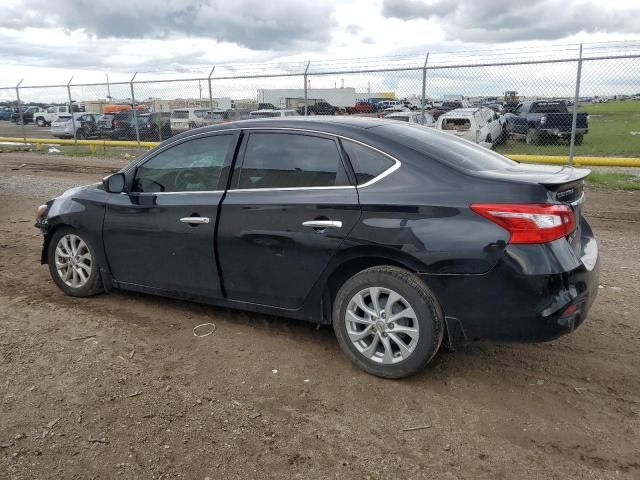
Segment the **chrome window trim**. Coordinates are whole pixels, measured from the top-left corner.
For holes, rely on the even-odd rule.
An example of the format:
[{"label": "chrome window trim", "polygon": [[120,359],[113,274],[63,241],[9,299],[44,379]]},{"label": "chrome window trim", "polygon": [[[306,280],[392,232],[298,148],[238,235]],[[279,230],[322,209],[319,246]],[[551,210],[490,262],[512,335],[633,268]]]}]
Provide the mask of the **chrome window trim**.
[{"label": "chrome window trim", "polygon": [[[385,170],[375,177],[363,184],[344,186],[293,187],[278,187],[258,189],[228,189],[227,192],[275,191],[315,190],[328,189],[363,188],[368,187],[376,183],[400,168],[402,164],[400,160],[389,154],[377,148],[358,140],[339,134],[317,130],[293,127],[288,127],[266,126],[264,127],[256,127],[234,128],[204,132],[191,135],[169,143],[163,147],[161,151],[164,151],[175,144],[194,138],[224,134],[228,132],[245,131],[288,131],[318,134],[342,139],[353,142],[375,151],[389,158],[394,161],[394,165]],[[192,192],[165,192],[168,193],[194,193]],[[154,154],[149,160],[155,156]]]},{"label": "chrome window trim", "polygon": [[356,187],[352,185],[346,186],[325,186],[303,187],[272,187],[268,188],[242,189],[231,189],[227,190],[228,193],[237,192],[247,192],[270,191],[290,191],[313,190],[324,190],[347,189],[355,189]]},{"label": "chrome window trim", "polygon": [[[129,192],[129,194],[148,195],[175,195],[196,194],[211,194],[215,193],[219,194],[223,194],[225,190],[211,190],[209,191],[187,191],[165,192]],[[120,193],[126,193],[125,191]]]}]

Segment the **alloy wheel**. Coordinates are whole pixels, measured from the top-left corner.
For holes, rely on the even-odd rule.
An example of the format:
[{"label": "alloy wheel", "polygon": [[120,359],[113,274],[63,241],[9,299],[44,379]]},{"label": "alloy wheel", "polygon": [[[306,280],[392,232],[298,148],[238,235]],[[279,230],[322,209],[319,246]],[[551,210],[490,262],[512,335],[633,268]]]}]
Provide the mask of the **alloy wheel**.
[{"label": "alloy wheel", "polygon": [[414,351],[419,341],[419,325],[415,311],[403,296],[391,289],[379,287],[370,287],[356,293],[350,301],[347,307],[344,320],[348,337],[357,350],[370,361],[383,364],[394,364],[406,360]]},{"label": "alloy wheel", "polygon": [[88,246],[80,237],[74,234],[68,234],[60,238],[55,250],[55,264],[58,275],[65,284],[73,288],[81,288],[87,283],[91,275],[93,262]]}]

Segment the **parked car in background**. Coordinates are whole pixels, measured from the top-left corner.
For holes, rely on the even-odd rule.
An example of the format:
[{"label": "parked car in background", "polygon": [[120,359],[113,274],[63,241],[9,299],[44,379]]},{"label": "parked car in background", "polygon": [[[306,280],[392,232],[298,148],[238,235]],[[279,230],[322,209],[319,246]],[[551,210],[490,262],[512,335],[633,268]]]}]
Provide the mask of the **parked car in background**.
[{"label": "parked car in background", "polygon": [[377,113],[377,107],[371,103],[367,102],[358,102],[352,107],[346,107],[346,113],[350,114],[361,113]]},{"label": "parked car in background", "polygon": [[506,138],[506,130],[504,123],[496,113],[490,109],[485,107],[470,107],[452,110],[441,115],[437,120],[436,128],[443,131],[465,139],[491,148]]},{"label": "parked car in background", "polygon": [[505,109],[503,103],[499,102],[495,103],[489,103],[485,105],[488,108],[499,114],[501,114],[505,113]]},{"label": "parked car in background", "polygon": [[430,113],[424,112],[426,113],[409,111],[407,112],[403,112],[391,113],[384,116],[385,119],[394,120],[422,125],[429,127],[435,127],[436,121]]},{"label": "parked car in background", "polygon": [[[111,119],[111,129],[101,129],[111,140],[137,140],[136,127],[136,120],[138,125],[138,135],[145,126],[146,124],[146,119],[142,115],[147,112],[136,110],[127,110],[116,112]],[[99,121],[102,122],[102,117]]]},{"label": "parked car in background", "polygon": [[141,127],[140,130],[140,135],[141,139],[150,140],[159,140],[161,141],[170,137],[173,135],[170,124],[171,112],[157,112],[153,113],[143,113],[139,115]]},{"label": "parked car in background", "polygon": [[186,108],[184,109],[176,109],[172,112],[170,121],[171,129],[174,134],[180,133],[191,129],[207,125],[208,123],[206,118],[207,114],[211,115],[211,110],[199,108]]},{"label": "parked car in background", "polygon": [[378,111],[381,112],[385,110],[386,108],[393,107],[404,106],[402,101],[396,100],[385,100],[377,102],[376,106]]},{"label": "parked car in background", "polygon": [[287,117],[291,117],[300,116],[300,114],[295,110],[267,109],[263,109],[250,112],[249,118],[268,118]]},{"label": "parked car in background", "polygon": [[22,107],[21,106],[22,116],[17,108],[12,115],[11,121],[18,124],[23,123],[25,124],[34,123],[34,119],[35,115],[39,113],[44,112],[43,108],[35,106],[26,106]]},{"label": "parked car in background", "polygon": [[[73,114],[69,113],[65,113],[58,115],[56,119],[52,121],[50,131],[53,137],[60,138],[72,138],[83,139],[100,137],[100,130],[98,127],[98,116],[90,113],[80,112],[74,112]],[[74,133],[74,124],[75,126],[75,136]]]},{"label": "parked car in background", "polygon": [[103,113],[98,119],[98,128],[100,129],[102,137],[109,137],[111,130],[113,130],[113,120],[115,116],[115,113]]},{"label": "parked car in background", "polygon": [[13,109],[9,107],[0,107],[0,120],[10,121],[13,113],[14,109]]},{"label": "parked car in background", "polygon": [[271,103],[265,102],[259,102],[257,105],[257,110],[276,110],[277,108],[276,106]]},{"label": "parked car in background", "polygon": [[251,112],[250,110],[242,109],[231,109],[224,112],[224,122],[228,122],[241,120],[245,120],[251,118],[250,114]]},{"label": "parked car in background", "polygon": [[455,349],[479,341],[541,342],[572,332],[583,323],[598,291],[598,246],[583,212],[583,183],[590,170],[551,165],[520,164],[488,150],[430,128],[373,118],[303,119],[296,117],[230,123],[199,129],[163,143],[97,184],[74,188],[38,208],[36,224],[45,238],[38,259],[48,266],[53,282],[69,296],[84,297],[115,289],[137,291],[332,325],[340,347],[356,366],[384,378],[402,378],[424,369],[443,344]]},{"label": "parked car in background", "polygon": [[[309,104],[307,107],[307,115],[335,115],[339,113],[340,109],[337,107],[332,106],[332,105],[325,101],[319,101],[313,104]],[[304,106],[301,107],[296,110],[300,115],[304,115]]]},{"label": "parked car in background", "polygon": [[[505,114],[508,132],[515,137],[525,138],[527,144],[537,144],[554,139],[569,139],[571,135],[573,114],[567,110],[566,102],[560,101],[533,101],[520,104],[513,112]],[[583,137],[588,131],[588,115],[584,113],[577,113],[575,143],[579,145],[583,142]]]},{"label": "parked car in background", "polygon": [[391,106],[386,108],[381,112],[384,114],[388,114],[396,112],[406,112],[411,111],[411,110],[402,104],[398,104],[398,105]]},{"label": "parked car in background", "polygon": [[468,108],[471,106],[467,100],[449,100],[443,102],[430,113],[437,119],[441,115],[445,113],[457,109]]},{"label": "parked car in background", "polygon": [[[60,115],[70,113],[69,105],[58,105],[56,106],[49,106],[34,115],[34,120],[35,124],[39,127],[43,127],[50,126],[53,121]],[[85,110],[74,104],[72,107],[74,112],[80,112]]]}]

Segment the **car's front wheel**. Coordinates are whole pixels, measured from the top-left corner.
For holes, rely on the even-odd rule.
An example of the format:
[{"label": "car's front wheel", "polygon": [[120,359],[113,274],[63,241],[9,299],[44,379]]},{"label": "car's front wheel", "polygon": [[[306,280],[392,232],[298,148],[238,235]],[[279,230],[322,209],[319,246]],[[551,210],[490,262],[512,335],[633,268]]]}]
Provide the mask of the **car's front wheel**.
[{"label": "car's front wheel", "polygon": [[442,341],[444,329],[442,310],[434,295],[424,283],[411,272],[393,266],[381,266],[367,269],[353,276],[342,285],[335,299],[333,311],[333,327],[340,346],[356,365],[370,374],[386,378],[401,378],[417,373],[433,358]]},{"label": "car's front wheel", "polygon": [[49,244],[48,255],[49,269],[52,277],[57,286],[67,294],[71,296],[81,297],[93,295],[103,290],[94,248],[90,244],[85,235],[71,228],[64,227],[54,232]]}]

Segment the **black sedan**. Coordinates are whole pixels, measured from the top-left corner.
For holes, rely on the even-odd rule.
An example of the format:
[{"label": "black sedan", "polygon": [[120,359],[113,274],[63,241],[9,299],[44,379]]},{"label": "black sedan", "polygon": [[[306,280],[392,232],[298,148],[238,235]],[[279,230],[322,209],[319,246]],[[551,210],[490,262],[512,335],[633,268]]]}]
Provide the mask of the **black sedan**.
[{"label": "black sedan", "polygon": [[583,180],[590,171],[576,168],[520,164],[474,144],[421,126],[368,118],[321,119],[316,117],[240,121],[192,130],[173,137],[98,184],[73,189],[39,207],[37,225],[45,236],[41,261],[48,264],[54,282],[68,295],[85,296],[116,288],[179,298],[333,325],[340,346],[356,365],[373,374],[394,379],[415,373],[429,362],[443,343],[453,348],[477,341],[547,341],[574,330],[583,322],[598,290],[597,245],[591,229],[582,214]]}]

